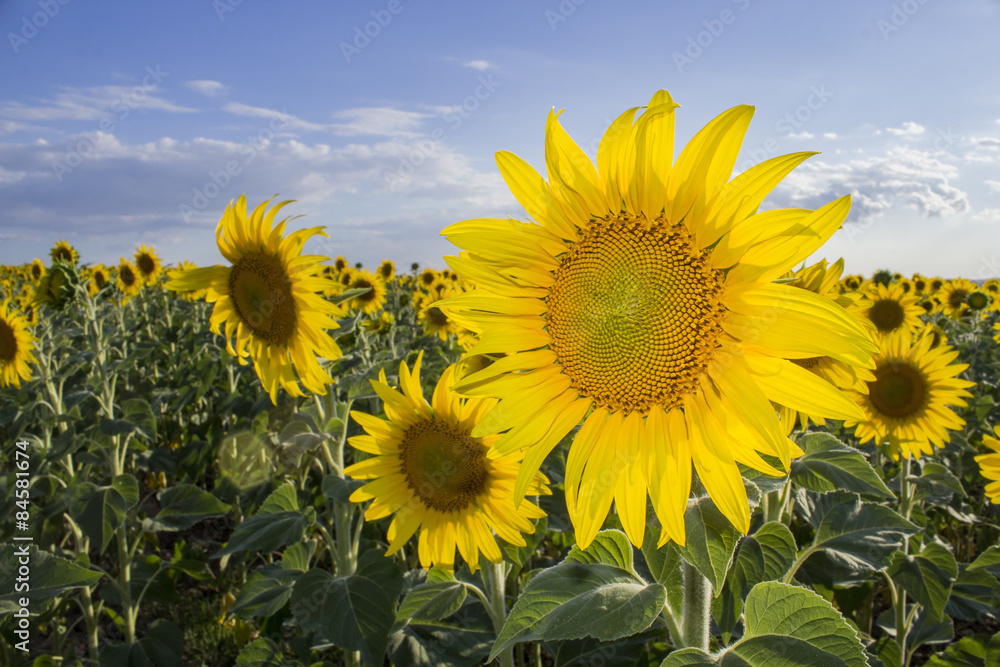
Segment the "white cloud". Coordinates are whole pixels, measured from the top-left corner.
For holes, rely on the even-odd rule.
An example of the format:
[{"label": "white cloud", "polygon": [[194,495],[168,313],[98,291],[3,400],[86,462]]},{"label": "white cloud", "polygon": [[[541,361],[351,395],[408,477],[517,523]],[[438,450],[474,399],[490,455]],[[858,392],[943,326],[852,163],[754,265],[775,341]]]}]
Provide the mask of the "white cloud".
[{"label": "white cloud", "polygon": [[211,80],[194,80],[183,83],[185,86],[202,94],[211,97],[216,97],[224,94],[228,91],[228,87],[220,82]]},{"label": "white cloud", "polygon": [[409,138],[421,136],[417,130],[428,114],[398,110],[386,107],[349,109],[335,113],[333,117],[344,122],[324,124],[307,121],[286,112],[251,106],[231,101],[222,109],[234,114],[252,117],[269,118],[279,125],[276,129],[309,132],[321,132],[341,136],[355,136],[366,135]]},{"label": "white cloud", "polygon": [[485,60],[474,60],[463,63],[463,66],[475,69],[480,71],[484,71],[492,67],[491,63]]},{"label": "white cloud", "polygon": [[974,212],[970,216],[970,218],[975,221],[996,222],[1000,222],[1000,208],[987,208]]},{"label": "white cloud", "polygon": [[799,132],[795,132],[787,134],[786,137],[792,139],[811,139],[815,138],[815,135],[807,131],[803,131]]},{"label": "white cloud", "polygon": [[915,122],[907,121],[902,124],[901,128],[886,128],[886,131],[896,136],[913,137],[923,134],[925,132],[925,128],[921,125]]},{"label": "white cloud", "polygon": [[934,153],[899,147],[882,156],[856,159],[837,164],[820,161],[807,161],[785,179],[769,200],[773,208],[788,206],[796,207],[817,208],[847,193],[854,195],[850,220],[880,216],[897,205],[904,205],[929,218],[969,211],[970,207],[967,193],[949,183],[959,175],[957,168],[938,159]]},{"label": "white cloud", "polygon": [[822,136],[827,139],[836,139],[838,135],[834,132],[824,132]]},{"label": "white cloud", "polygon": [[96,120],[108,117],[120,117],[125,111],[139,107],[177,113],[191,113],[199,110],[176,105],[154,94],[155,86],[110,86],[81,87],[65,87],[51,99],[38,101],[35,105],[29,105],[18,102],[8,102],[0,103],[0,117],[11,119],[41,121],[64,120]]},{"label": "white cloud", "polygon": [[985,182],[989,189],[990,194],[1000,194],[1000,181],[986,180]]}]

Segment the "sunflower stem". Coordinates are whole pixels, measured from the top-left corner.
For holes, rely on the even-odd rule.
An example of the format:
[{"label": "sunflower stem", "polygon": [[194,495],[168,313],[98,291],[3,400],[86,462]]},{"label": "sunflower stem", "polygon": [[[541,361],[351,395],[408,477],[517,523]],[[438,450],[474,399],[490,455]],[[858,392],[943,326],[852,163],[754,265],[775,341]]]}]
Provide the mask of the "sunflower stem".
[{"label": "sunflower stem", "polygon": [[[500,635],[506,616],[505,588],[507,569],[506,563],[502,561],[498,563],[490,563],[484,568],[484,572],[487,588],[487,594],[489,601],[489,611],[497,636]],[[506,647],[498,656],[501,667],[513,667],[513,647]]]},{"label": "sunflower stem", "polygon": [[679,630],[681,645],[677,648],[698,648],[707,652],[709,648],[709,629],[710,625],[709,606],[711,595],[711,583],[697,568],[682,560],[682,611]]},{"label": "sunflower stem", "polygon": [[[906,614],[906,592],[902,585],[890,580],[890,585],[894,588],[893,599],[895,606],[896,639],[900,653],[900,664],[906,667],[909,663],[912,656],[908,655],[906,641],[909,629],[909,623],[912,618],[908,620]],[[911,509],[911,491],[909,482],[910,470],[910,456],[908,452],[899,471],[900,481],[899,512],[905,519],[909,520]],[[901,549],[904,556],[908,553],[908,539],[904,537],[901,544]]]}]

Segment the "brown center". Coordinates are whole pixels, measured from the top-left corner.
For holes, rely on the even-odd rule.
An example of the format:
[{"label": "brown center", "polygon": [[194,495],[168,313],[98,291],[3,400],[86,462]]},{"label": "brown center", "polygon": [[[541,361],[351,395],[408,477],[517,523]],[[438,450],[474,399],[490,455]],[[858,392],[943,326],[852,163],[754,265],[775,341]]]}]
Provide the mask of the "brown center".
[{"label": "brown center", "polygon": [[421,420],[406,430],[400,448],[401,470],[409,486],[428,507],[443,513],[465,509],[487,490],[488,474],[486,451],[481,439],[471,437],[469,431],[447,423],[436,417],[428,420]]},{"label": "brown center", "polygon": [[928,396],[928,384],[922,373],[908,363],[898,360],[884,362],[875,371],[876,380],[868,383],[870,400],[874,406],[882,415],[899,419],[904,419],[916,413],[923,407]]}]

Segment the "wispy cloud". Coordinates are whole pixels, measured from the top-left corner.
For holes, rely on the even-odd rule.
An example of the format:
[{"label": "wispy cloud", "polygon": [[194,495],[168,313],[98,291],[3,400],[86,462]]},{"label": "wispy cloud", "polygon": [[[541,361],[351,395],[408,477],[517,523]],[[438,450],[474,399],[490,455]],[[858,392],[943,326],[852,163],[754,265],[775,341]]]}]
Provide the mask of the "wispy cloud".
[{"label": "wispy cloud", "polygon": [[228,87],[220,82],[211,80],[192,80],[184,83],[185,87],[189,88],[209,97],[217,97],[228,92]]},{"label": "wispy cloud", "polygon": [[491,68],[492,64],[488,61],[479,59],[475,60],[468,61],[462,64],[463,67],[467,67],[475,69],[480,71],[484,71]]},{"label": "wispy cloud", "polygon": [[0,103],[0,117],[8,119],[39,121],[70,120],[97,120],[117,113],[121,110],[140,107],[175,113],[193,113],[199,110],[177,105],[155,94],[151,90],[140,87],[116,86],[108,85],[82,88],[66,87],[50,99],[39,100],[34,104],[27,104],[13,101]]},{"label": "wispy cloud", "polygon": [[904,137],[913,137],[921,135],[925,132],[925,128],[921,125],[915,122],[909,121],[905,121],[900,128],[895,128],[889,127],[885,130],[892,135]]}]

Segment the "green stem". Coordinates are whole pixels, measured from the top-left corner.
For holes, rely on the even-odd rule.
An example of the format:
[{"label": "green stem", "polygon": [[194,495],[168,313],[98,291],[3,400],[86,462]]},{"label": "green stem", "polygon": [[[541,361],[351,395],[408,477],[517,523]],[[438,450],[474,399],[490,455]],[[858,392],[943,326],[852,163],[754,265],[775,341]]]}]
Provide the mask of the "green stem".
[{"label": "green stem", "polygon": [[116,535],[119,569],[119,587],[122,600],[124,628],[127,644],[135,644],[135,611],[131,597],[131,582],[130,563],[125,526],[121,525],[116,531]]},{"label": "green stem", "polygon": [[[506,581],[507,565],[502,561],[498,563],[490,563],[484,570],[485,580],[489,602],[489,610],[496,634],[499,636],[506,618],[505,585]],[[509,646],[498,655],[501,667],[513,667],[513,647]]]},{"label": "green stem", "polygon": [[[893,594],[895,609],[896,640],[901,656],[900,663],[903,667],[907,667],[911,658],[907,651],[906,640],[909,629],[909,623],[906,616],[906,592],[902,585],[890,580],[890,586],[894,589]],[[912,508],[911,490],[909,482],[910,470],[910,456],[908,455],[903,461],[899,474],[900,478],[899,513],[908,521]],[[909,541],[905,536],[902,541],[901,549],[905,556],[908,552]]]},{"label": "green stem", "polygon": [[709,606],[711,595],[711,584],[699,570],[685,561],[682,561],[682,613],[679,630],[682,645],[678,648],[698,648],[707,652],[709,648],[709,629],[710,625]]}]

